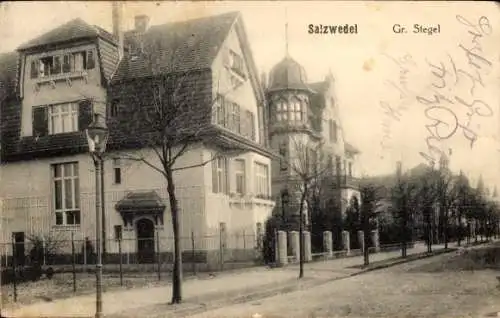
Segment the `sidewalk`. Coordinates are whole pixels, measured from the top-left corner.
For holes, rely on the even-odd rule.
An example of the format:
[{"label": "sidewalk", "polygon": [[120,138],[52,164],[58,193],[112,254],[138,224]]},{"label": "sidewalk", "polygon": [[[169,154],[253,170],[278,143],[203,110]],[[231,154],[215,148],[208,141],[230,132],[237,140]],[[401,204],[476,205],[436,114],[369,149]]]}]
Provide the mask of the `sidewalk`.
[{"label": "sidewalk", "polygon": [[[216,277],[209,279],[198,279],[185,281],[183,285],[183,295],[184,303],[191,304],[210,301],[230,297],[242,296],[254,293],[259,290],[269,290],[293,285],[297,285],[298,265],[294,264],[281,268],[270,269],[265,267],[254,268],[233,273],[219,273]],[[149,307],[163,306],[171,300],[171,285],[167,286],[108,292],[103,294],[103,310],[105,315],[112,315],[123,316],[118,313],[125,312],[129,315],[134,312],[144,317],[144,311]],[[9,317],[89,317],[95,315],[95,294],[61,299],[51,302],[39,303],[16,309],[3,309],[2,314]],[[363,263],[363,256],[350,257],[304,264],[305,281],[319,282],[348,276],[364,271],[352,267]],[[375,262],[401,256],[401,251],[393,251],[374,254],[370,254],[370,262]],[[408,255],[426,252],[426,247],[420,243],[413,248],[408,250]],[[433,250],[443,249],[443,245],[434,245]]]}]

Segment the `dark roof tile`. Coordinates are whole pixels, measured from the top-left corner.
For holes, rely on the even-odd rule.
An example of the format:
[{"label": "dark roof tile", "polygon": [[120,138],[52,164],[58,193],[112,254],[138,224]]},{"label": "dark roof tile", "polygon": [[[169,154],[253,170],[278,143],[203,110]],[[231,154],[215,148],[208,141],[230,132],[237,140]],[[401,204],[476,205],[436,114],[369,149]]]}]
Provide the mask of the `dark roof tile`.
[{"label": "dark roof tile", "polygon": [[17,69],[19,54],[16,52],[11,52],[7,53],[1,53],[0,56],[0,101],[9,94],[14,92],[16,84],[17,76]]},{"label": "dark roof tile", "polygon": [[[141,40],[144,53],[134,55],[133,49],[121,62],[112,80],[113,82],[117,82],[129,79],[149,76],[153,75],[153,68],[156,72],[163,73],[180,72],[199,69],[209,68],[220,49],[232,26],[239,15],[238,11],[224,14],[179,22],[160,25],[150,27],[143,35],[139,34],[133,31],[125,33],[125,46],[138,47]],[[155,52],[155,56],[150,56],[146,52]]]},{"label": "dark roof tile", "polygon": [[74,40],[88,38],[101,37],[110,41],[114,41],[113,36],[102,28],[94,26],[88,24],[80,18],[76,18],[62,25],[43,34],[38,37],[27,42],[21,45],[17,50],[24,50],[32,48]]},{"label": "dark roof tile", "polygon": [[309,83],[308,86],[318,94],[323,93],[328,90],[328,83],[324,81],[319,82]]}]

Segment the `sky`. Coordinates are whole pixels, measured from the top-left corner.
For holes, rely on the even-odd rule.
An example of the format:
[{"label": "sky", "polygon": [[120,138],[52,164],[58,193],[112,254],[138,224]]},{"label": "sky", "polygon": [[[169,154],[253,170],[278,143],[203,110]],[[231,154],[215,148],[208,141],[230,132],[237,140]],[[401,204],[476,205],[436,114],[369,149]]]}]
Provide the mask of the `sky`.
[{"label": "sky", "polygon": [[[427,161],[419,153],[429,153],[429,145],[438,147],[450,155],[450,166],[454,171],[463,170],[474,182],[481,174],[487,185],[500,185],[500,106],[500,6],[492,2],[375,2],[353,1],[303,2],[299,1],[183,2],[125,2],[125,29],[133,29],[134,16],[140,14],[150,15],[152,25],[232,11],[241,11],[258,72],[267,72],[284,57],[287,37],[289,54],[305,68],[310,82],[323,80],[329,71],[334,75],[336,96],[346,140],[360,150],[358,172],[362,175],[374,175],[394,172],[397,161],[402,161],[405,169]],[[11,51],[21,44],[57,26],[77,17],[111,31],[111,2],[64,2],[4,2],[0,4],[0,52]],[[358,34],[308,34],[309,24],[337,25],[358,24]],[[414,24],[439,27],[440,34],[412,34]],[[407,27],[408,33],[394,34],[393,27],[396,23]],[[438,96],[439,105],[429,104]],[[453,76],[453,64],[459,75]],[[284,31],[288,21],[288,38]],[[442,75],[441,62],[447,72]],[[474,81],[476,88],[471,92]],[[427,139],[432,135],[440,137]]]}]

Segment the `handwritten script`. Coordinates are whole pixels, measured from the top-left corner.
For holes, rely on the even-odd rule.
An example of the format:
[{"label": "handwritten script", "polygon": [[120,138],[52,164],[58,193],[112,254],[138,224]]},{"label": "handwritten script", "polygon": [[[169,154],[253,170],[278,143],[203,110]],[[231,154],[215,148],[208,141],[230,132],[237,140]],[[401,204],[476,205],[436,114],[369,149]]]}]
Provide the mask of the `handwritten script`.
[{"label": "handwritten script", "polygon": [[[456,18],[461,27],[464,27],[469,36],[467,42],[458,44],[459,51],[467,61],[465,67],[461,68],[453,56],[447,53],[447,58],[440,61],[430,61],[426,59],[432,78],[432,83],[425,95],[416,96],[416,101],[425,107],[424,114],[430,121],[425,127],[428,132],[425,142],[427,148],[426,152],[420,152],[421,156],[430,163],[434,164],[442,156],[448,155],[441,150],[441,142],[461,133],[472,149],[478,138],[478,133],[474,127],[474,121],[479,117],[491,117],[494,113],[488,102],[482,99],[478,90],[485,89],[484,76],[491,73],[493,63],[485,55],[482,44],[492,33],[493,29],[487,17],[482,16],[474,22],[458,14]],[[465,111],[465,116],[459,116],[460,113]]]},{"label": "handwritten script", "polygon": [[399,69],[399,77],[397,82],[393,80],[387,80],[383,83],[390,88],[398,92],[399,96],[397,102],[393,103],[386,100],[382,100],[379,102],[379,106],[383,112],[382,127],[383,135],[381,143],[382,148],[384,151],[391,148],[392,130],[392,126],[394,122],[399,122],[404,113],[408,108],[408,104],[412,102],[414,99],[415,94],[408,88],[409,78],[409,74],[415,69],[417,65],[413,58],[409,53],[397,58],[387,54],[382,54],[397,65]]}]

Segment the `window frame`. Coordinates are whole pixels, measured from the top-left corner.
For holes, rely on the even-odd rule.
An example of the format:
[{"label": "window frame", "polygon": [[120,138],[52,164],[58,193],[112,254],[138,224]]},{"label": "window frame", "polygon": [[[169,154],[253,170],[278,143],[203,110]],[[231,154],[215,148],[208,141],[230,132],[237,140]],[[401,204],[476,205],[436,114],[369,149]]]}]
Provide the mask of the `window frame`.
[{"label": "window frame", "polygon": [[220,156],[213,160],[212,167],[212,193],[228,193],[228,179],[227,181],[228,173],[228,169],[227,158]]},{"label": "window frame", "polygon": [[[79,168],[79,163],[76,161],[70,161],[68,162],[63,162],[55,163],[50,165],[51,174],[52,204],[52,211],[54,214],[56,226],[81,226],[81,204]],[[71,206],[67,207],[67,181],[69,181],[71,194]],[[60,186],[60,207],[58,208],[58,188],[57,183],[59,182]],[[70,166],[70,175],[66,175],[66,167]],[[68,222],[72,214],[74,219],[72,223]]]},{"label": "window frame", "polygon": [[114,185],[118,185],[122,184],[123,179],[122,176],[122,163],[120,158],[114,158],[113,161],[113,183]]},{"label": "window frame", "polygon": [[[47,105],[48,130],[48,134],[52,135],[78,132],[80,127],[79,126],[79,102],[65,102],[67,103],[62,103]],[[67,115],[72,128],[69,130],[65,130],[65,121],[63,117]],[[68,107],[68,111],[63,111],[64,106]],[[56,127],[57,123],[59,123],[59,132]],[[58,111],[53,111],[58,108]]]},{"label": "window frame", "polygon": [[[269,182],[270,180],[269,165],[259,162],[255,161],[254,163],[255,171],[255,195],[258,196],[269,197],[270,193],[270,189]],[[259,169],[262,168],[262,171]]]},{"label": "window frame", "polygon": [[[33,79],[40,78],[44,79],[61,75],[69,75],[69,74],[82,72],[96,68],[97,62],[96,58],[97,54],[95,48],[80,49],[72,50],[68,52],[36,57],[31,62],[30,78]],[[75,56],[79,54],[82,55],[81,69],[76,69],[76,62]],[[57,59],[58,63],[55,63]],[[43,71],[41,70],[43,65]],[[36,70],[32,69],[36,67]]]},{"label": "window frame", "polygon": [[232,72],[236,73],[239,77],[245,78],[245,65],[243,57],[232,49],[229,49],[228,55],[229,65],[228,65]]},{"label": "window frame", "polygon": [[[242,195],[246,194],[246,163],[245,159],[239,158],[233,160],[233,171],[235,178],[235,193]],[[241,186],[241,189],[239,189],[239,186]],[[243,166],[238,166],[241,164]]]}]

